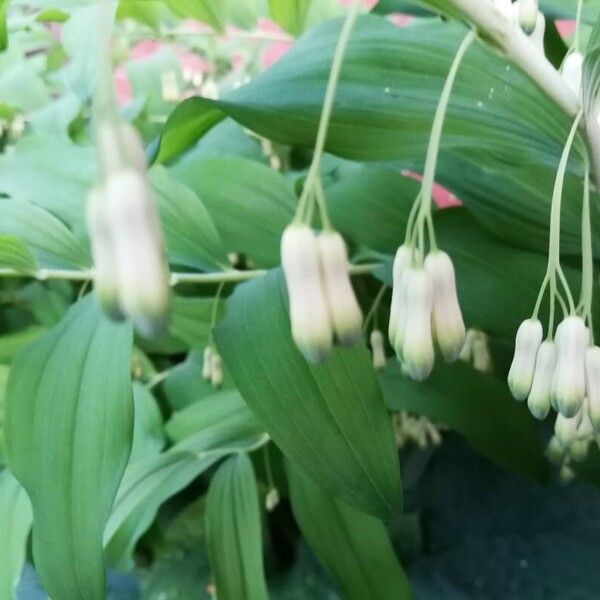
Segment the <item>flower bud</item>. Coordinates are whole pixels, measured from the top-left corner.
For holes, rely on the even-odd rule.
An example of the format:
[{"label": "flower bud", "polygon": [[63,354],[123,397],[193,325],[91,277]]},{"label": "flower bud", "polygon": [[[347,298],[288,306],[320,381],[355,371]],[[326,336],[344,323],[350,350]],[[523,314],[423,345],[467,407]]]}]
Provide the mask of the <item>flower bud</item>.
[{"label": "flower bud", "polygon": [[551,341],[544,341],[539,347],[537,353],[532,385],[527,401],[530,412],[536,418],[540,420],[545,419],[549,412],[551,407],[550,396],[551,388],[556,362],[556,350],[555,343]]},{"label": "flower bud", "polygon": [[465,342],[461,351],[458,358],[463,362],[470,363],[473,357],[473,344],[477,336],[478,332],[474,329],[469,329],[466,334]]},{"label": "flower bud", "polygon": [[312,362],[322,362],[331,352],[333,332],[322,279],[318,245],[316,236],[311,228],[305,225],[289,225],[284,232],[281,241],[281,261],[285,276],[289,299],[292,336],[296,344],[306,359]]},{"label": "flower bud", "polygon": [[472,342],[472,348],[473,368],[477,371],[484,373],[490,373],[492,370],[492,359],[486,334],[482,331],[475,330],[475,336]]},{"label": "flower bud", "polygon": [[376,370],[380,370],[384,368],[386,364],[386,359],[383,334],[378,330],[373,330],[370,337],[370,341],[372,352],[373,365]]},{"label": "flower bud", "polygon": [[222,358],[217,352],[213,352],[211,356],[210,381],[213,387],[218,388],[222,385],[224,376],[223,371]]},{"label": "flower bud", "polygon": [[543,55],[545,54],[544,44],[545,24],[545,18],[543,14],[538,11],[536,23],[532,33],[531,32],[530,38],[533,44],[538,51]]},{"label": "flower bud", "polygon": [[441,352],[447,362],[452,362],[457,359],[465,343],[466,331],[457,295],[454,269],[451,259],[444,251],[433,251],[427,256],[424,267],[431,280],[433,288],[433,298],[432,321],[436,339]]},{"label": "flower bud", "polygon": [[317,239],[322,270],[325,295],[336,339],[343,345],[352,345],[361,337],[363,319],[361,310],[354,293],[348,272],[348,262],[345,242],[340,234],[336,232],[322,232]]},{"label": "flower bud", "polygon": [[433,368],[435,357],[433,345],[431,326],[431,315],[433,307],[433,288],[430,276],[424,269],[409,268],[405,275],[407,280],[406,295],[406,313],[403,349],[402,354],[405,365],[410,376],[417,381],[422,381],[428,377]]},{"label": "flower bud", "polygon": [[585,362],[586,372],[586,389],[588,405],[588,414],[593,427],[596,431],[600,431],[600,348],[596,346],[586,348]]},{"label": "flower bud", "polygon": [[570,316],[563,320],[559,327],[556,338],[557,360],[551,391],[555,404],[560,412],[566,417],[572,417],[581,409],[585,395],[585,355],[589,337],[584,321],[580,317]]},{"label": "flower bud", "polygon": [[117,267],[115,254],[109,228],[107,223],[105,198],[101,190],[96,188],[91,190],[89,194],[86,209],[86,222],[91,244],[91,250],[94,266],[94,288],[102,308],[111,318],[120,320],[124,318],[119,306],[118,293]]},{"label": "flower bud", "polygon": [[569,483],[575,479],[575,473],[573,469],[568,465],[563,465],[560,469],[559,474],[559,478],[561,483],[565,484]]},{"label": "flower bud", "polygon": [[508,377],[508,384],[512,394],[515,399],[521,401],[526,399],[529,394],[531,388],[535,366],[537,352],[542,340],[543,332],[542,326],[539,320],[535,319],[529,319],[522,322],[517,332],[515,343],[515,351]]},{"label": "flower bud", "polygon": [[582,91],[582,71],[584,56],[579,52],[571,52],[565,59],[561,68],[561,73],[563,80],[572,90],[578,97],[581,97]]},{"label": "flower bud", "polygon": [[558,412],[554,427],[555,436],[564,448],[567,448],[571,443],[577,439],[577,430],[581,420],[581,413],[577,413],[575,416],[568,418],[559,413]]},{"label": "flower bud", "polygon": [[212,361],[213,351],[209,345],[204,350],[203,357],[202,376],[204,380],[209,381],[211,380],[212,365]]},{"label": "flower bud", "polygon": [[577,440],[573,442],[569,447],[568,451],[570,456],[573,461],[578,462],[582,462],[586,459],[588,455],[589,445],[589,439],[585,440]]},{"label": "flower bud", "polygon": [[390,342],[394,347],[398,325],[400,321],[403,306],[403,301],[400,295],[400,284],[402,276],[408,266],[410,265],[412,252],[409,247],[403,245],[398,248],[395,257],[393,267],[393,279],[392,296],[388,334]]},{"label": "flower bud", "polygon": [[556,436],[552,436],[550,440],[546,449],[546,454],[550,462],[555,465],[559,465],[563,462],[565,454],[565,449]]},{"label": "flower bud", "polygon": [[537,26],[539,10],[538,0],[518,0],[518,18],[519,24],[525,33],[532,34]]},{"label": "flower bud", "polygon": [[106,214],[115,249],[120,304],[125,313],[131,318],[139,332],[146,336],[153,336],[164,330],[168,319],[170,294],[168,265],[166,261],[164,243],[156,211],[147,182],[141,174],[131,169],[110,176],[106,183],[105,191],[107,202]]}]

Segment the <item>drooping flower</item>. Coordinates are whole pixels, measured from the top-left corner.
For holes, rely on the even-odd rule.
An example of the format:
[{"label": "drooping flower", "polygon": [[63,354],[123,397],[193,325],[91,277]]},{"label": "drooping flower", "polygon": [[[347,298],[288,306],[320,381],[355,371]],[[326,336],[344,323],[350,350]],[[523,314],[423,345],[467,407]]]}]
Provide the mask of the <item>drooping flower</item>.
[{"label": "drooping flower", "polygon": [[465,343],[466,331],[457,295],[454,268],[450,257],[444,252],[437,250],[428,254],[425,261],[424,267],[430,278],[433,288],[433,297],[432,320],[435,337],[441,352],[447,362],[452,362],[457,359]]},{"label": "drooping flower", "polygon": [[550,398],[552,381],[556,364],[556,347],[553,341],[547,340],[541,343],[537,352],[534,372],[531,389],[527,399],[528,407],[533,416],[541,420],[545,419],[549,412],[551,407],[551,402]]},{"label": "drooping flower", "polygon": [[343,345],[352,345],[362,336],[362,312],[354,294],[348,271],[348,260],[345,242],[339,233],[333,231],[321,232],[317,238],[325,296],[333,328],[337,341]]},{"label": "drooping flower", "polygon": [[512,394],[515,399],[521,401],[526,399],[530,392],[534,373],[537,352],[542,340],[543,332],[542,326],[539,320],[535,319],[528,319],[522,322],[517,332],[515,343],[515,350],[513,359],[508,376],[508,383]]},{"label": "drooping flower", "polygon": [[405,367],[410,376],[417,381],[422,381],[428,377],[433,368],[435,357],[432,335],[431,321],[433,305],[433,287],[430,276],[424,269],[414,268],[409,268],[404,275],[406,279],[406,314],[402,354]]},{"label": "drooping flower", "polygon": [[559,411],[567,418],[576,415],[582,406],[586,391],[585,380],[585,356],[589,341],[589,333],[583,320],[576,316],[568,316],[560,323],[556,337],[557,361],[551,391],[553,402]]},{"label": "drooping flower", "polygon": [[386,359],[383,334],[378,330],[373,330],[370,337],[370,341],[372,353],[372,358],[373,366],[376,370],[380,370],[384,368],[386,364]]},{"label": "drooping flower", "polygon": [[281,241],[281,262],[285,277],[289,299],[292,336],[301,353],[311,362],[321,362],[327,357],[331,350],[333,338],[333,329],[326,299],[322,275],[317,237],[311,228],[305,225],[292,224],[285,229]]},{"label": "drooping flower", "polygon": [[532,34],[537,26],[539,11],[538,0],[517,0],[518,20],[519,24],[525,33]]},{"label": "drooping flower", "polygon": [[577,96],[580,97],[582,93],[582,70],[584,57],[582,53],[576,51],[569,54],[564,61],[561,68],[561,74],[563,79]]},{"label": "drooping flower", "polygon": [[389,322],[388,335],[390,343],[395,347],[396,336],[403,309],[404,302],[404,298],[401,298],[400,289],[400,283],[406,268],[410,265],[412,252],[408,246],[403,245],[398,248],[395,257],[393,267],[393,276],[392,299],[390,311],[390,318]]},{"label": "drooping flower", "polygon": [[600,432],[600,348],[597,346],[587,347],[585,356],[586,378],[586,392],[587,396],[589,417],[594,429]]},{"label": "drooping flower", "polygon": [[213,387],[218,388],[222,385],[224,377],[222,360],[221,356],[217,352],[213,352],[211,356],[211,376],[210,381]]}]

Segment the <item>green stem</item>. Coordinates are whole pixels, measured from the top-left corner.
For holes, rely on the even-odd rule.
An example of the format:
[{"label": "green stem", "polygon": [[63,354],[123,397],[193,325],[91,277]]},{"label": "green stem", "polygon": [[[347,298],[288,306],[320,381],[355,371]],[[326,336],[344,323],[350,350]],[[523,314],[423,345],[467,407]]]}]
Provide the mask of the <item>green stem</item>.
[{"label": "green stem", "polygon": [[576,16],[576,24],[574,38],[574,42],[573,44],[576,51],[579,51],[580,43],[580,27],[581,23],[583,2],[582,0],[578,0]]},{"label": "green stem", "polygon": [[582,212],[582,279],[580,303],[585,315],[591,313],[593,293],[593,261],[592,238],[591,227],[590,204],[589,174],[590,176],[589,162],[586,157]]},{"label": "green stem", "polygon": [[[343,25],[334,54],[328,81],[316,139],[312,162],[303,188],[299,203],[298,211],[306,205],[309,197],[313,192],[313,186],[320,175],[321,160],[324,150],[336,92],[344,56],[354,24],[358,15],[362,0],[353,0]],[[295,220],[299,220],[298,213]]]},{"label": "green stem", "polygon": [[376,312],[379,306],[388,287],[387,284],[383,284],[381,288],[375,298],[365,318],[363,328],[363,335],[368,331],[368,327],[371,320],[376,314]]}]

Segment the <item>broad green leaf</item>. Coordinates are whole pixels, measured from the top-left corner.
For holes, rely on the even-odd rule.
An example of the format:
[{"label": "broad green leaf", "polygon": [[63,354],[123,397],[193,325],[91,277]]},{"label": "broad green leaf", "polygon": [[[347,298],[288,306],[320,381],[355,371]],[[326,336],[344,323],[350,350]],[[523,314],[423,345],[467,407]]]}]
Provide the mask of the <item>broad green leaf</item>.
[{"label": "broad green leaf", "polygon": [[[0,157],[0,190],[15,199],[26,200],[44,208],[55,214],[78,234],[85,230],[84,219],[84,210],[85,200],[95,175],[95,165],[92,147],[79,147],[66,138],[40,134],[34,134],[23,137],[11,152]],[[69,165],[68,176],[65,172],[65,165]]]},{"label": "broad green leaf", "polygon": [[15,356],[26,346],[31,343],[42,335],[48,330],[44,327],[35,326],[31,326],[21,330],[4,334],[0,336],[0,364],[10,364]]},{"label": "broad green leaf", "polygon": [[37,263],[35,258],[25,243],[16,237],[9,235],[0,235],[0,267],[5,268],[10,268],[20,272],[30,272],[37,270]]},{"label": "broad green leaf", "polygon": [[285,30],[295,36],[301,34],[304,30],[322,20],[328,19],[339,15],[342,11],[340,3],[333,0],[269,0],[269,8],[271,17]]},{"label": "broad green leaf", "polygon": [[216,441],[224,435],[224,431],[220,430],[216,424],[221,420],[225,422],[227,427],[236,428],[241,434],[247,429],[248,435],[260,428],[238,391],[234,390],[215,392],[212,396],[198,400],[185,408],[174,413],[166,425],[166,432],[175,443],[180,442],[198,432],[207,430],[211,427]]},{"label": "broad green leaf", "polygon": [[210,271],[228,268],[228,260],[218,233],[209,214],[200,199],[187,187],[173,180],[163,167],[154,167],[150,173],[150,181],[154,189],[164,233],[166,238],[169,259],[172,264]]},{"label": "broad green leaf", "polygon": [[0,469],[4,464],[4,426],[5,404],[5,393],[9,372],[9,367],[0,363]]},{"label": "broad green leaf", "polygon": [[26,303],[29,309],[39,324],[44,326],[50,328],[57,324],[64,316],[74,300],[72,287],[67,281],[61,280],[52,280],[47,282],[33,281],[21,287],[15,295],[15,299],[20,302]]},{"label": "broad green leaf", "polygon": [[7,600],[15,597],[16,589],[25,562],[27,547],[27,542],[32,523],[32,515],[31,504],[25,491],[7,468],[0,472],[0,538],[2,542],[2,554],[0,562],[0,597]]},{"label": "broad green leaf", "polygon": [[102,545],[102,534],[130,453],[133,422],[133,408],[129,368],[132,338],[130,324],[116,324],[105,318],[96,303],[94,295],[90,294],[73,306],[59,325],[20,353],[13,362],[7,387],[5,433],[8,464],[27,492],[32,502],[35,525],[33,531],[33,552],[36,568],[49,595],[54,598],[85,599],[105,599],[105,569]]},{"label": "broad green leaf", "polygon": [[378,1],[371,11],[375,14],[383,14],[398,13],[411,14],[417,16],[431,16],[431,12],[425,8],[423,6],[419,0],[378,0]]},{"label": "broad green leaf", "polygon": [[212,478],[207,497],[206,512],[206,533],[209,558],[214,575],[216,592],[220,600],[264,600],[268,599],[262,556],[262,539],[257,485],[251,461],[246,454],[237,454],[224,462]]},{"label": "broad green leaf", "polygon": [[163,2],[156,0],[120,0],[116,15],[117,19],[133,19],[140,23],[148,26],[157,31],[160,29],[161,18],[166,17],[168,13]]},{"label": "broad green leaf", "polygon": [[0,0],[0,51],[4,51],[8,46],[7,16],[8,9],[10,0]]},{"label": "broad green leaf", "polygon": [[194,18],[210,26],[219,31],[223,29],[226,23],[226,19],[225,12],[228,7],[228,0],[165,0],[170,9],[177,15],[187,18]]},{"label": "broad green leaf", "polygon": [[176,166],[173,171],[177,178],[193,189],[202,200],[211,216],[228,252],[241,252],[248,255],[258,266],[271,267],[279,264],[279,249],[281,233],[293,218],[296,207],[296,199],[292,182],[265,165],[243,158],[215,158],[195,161],[189,159]]},{"label": "broad green leaf", "polygon": [[[405,28],[397,28],[381,17],[369,15],[358,19],[347,50],[327,138],[327,151],[343,157],[370,161],[397,160],[411,164],[424,158],[434,112],[449,66],[465,30],[462,26],[427,19]],[[477,151],[485,164],[502,164],[508,169],[512,164],[556,165],[568,131],[569,119],[524,74],[491,52],[480,43],[470,49],[461,67],[454,87],[444,128],[442,149]],[[166,126],[159,158],[163,160],[186,148],[220,117],[218,109],[260,134],[282,143],[313,146],[333,53],[339,35],[340,21],[332,21],[313,28],[276,64],[248,84],[235,90],[218,102],[209,102],[193,98],[180,105],[171,116]]]},{"label": "broad green leaf", "polygon": [[215,333],[218,347],[240,393],[272,438],[285,454],[331,493],[352,505],[374,515],[385,517],[400,503],[400,485],[398,459],[389,418],[386,412],[369,354],[362,343],[350,348],[336,348],[325,363],[318,365],[309,365],[293,343],[287,311],[285,285],[282,273],[276,269],[265,276],[239,286],[229,300],[225,318]]},{"label": "broad green leaf", "polygon": [[105,531],[105,543],[109,543],[122,526],[134,515],[139,515],[140,510],[156,512],[162,503],[185,487],[212,465],[225,455],[262,446],[268,441],[268,437],[254,419],[246,406],[239,408],[245,419],[229,413],[226,406],[216,407],[210,404],[205,404],[209,414],[206,418],[198,418],[198,422],[202,428],[197,430],[165,452],[156,457],[137,462],[129,466],[122,481],[112,512]]},{"label": "broad green leaf", "polygon": [[[203,349],[206,345],[210,334],[212,314],[216,299],[209,297],[196,297],[174,296],[171,311],[171,320],[169,326],[170,333],[179,340],[183,341],[189,348]],[[223,302],[219,300],[217,308],[217,317],[222,314]]]},{"label": "broad green leaf", "polygon": [[130,462],[140,460],[157,455],[163,448],[166,440],[160,408],[155,398],[147,387],[137,382],[133,383],[133,394],[135,414],[132,446]]},{"label": "broad green leaf", "polygon": [[80,268],[89,265],[89,257],[86,251],[66,226],[57,218],[46,210],[27,201],[7,199],[0,201],[0,234],[6,235],[16,238],[26,245],[41,267],[58,268]]},{"label": "broad green leaf", "polygon": [[450,427],[463,435],[473,448],[502,467],[537,481],[547,480],[547,462],[539,443],[536,424],[524,405],[513,401],[505,381],[491,375],[481,374],[462,362],[451,365],[438,361],[431,377],[423,383],[417,383],[402,375],[398,362],[392,359],[380,377],[380,381],[388,407],[395,411],[407,411],[428,417],[435,423],[440,423]]},{"label": "broad green leaf", "polygon": [[14,109],[26,112],[38,109],[44,106],[49,102],[50,98],[44,81],[31,61],[21,59],[4,66],[0,75],[0,103],[5,104]]},{"label": "broad green leaf", "polygon": [[410,586],[394,552],[386,528],[380,520],[355,509],[327,494],[314,481],[302,474],[298,468],[288,464],[286,469],[290,484],[290,495],[294,515],[306,540],[342,591],[343,597],[349,600],[401,600],[411,598]]}]

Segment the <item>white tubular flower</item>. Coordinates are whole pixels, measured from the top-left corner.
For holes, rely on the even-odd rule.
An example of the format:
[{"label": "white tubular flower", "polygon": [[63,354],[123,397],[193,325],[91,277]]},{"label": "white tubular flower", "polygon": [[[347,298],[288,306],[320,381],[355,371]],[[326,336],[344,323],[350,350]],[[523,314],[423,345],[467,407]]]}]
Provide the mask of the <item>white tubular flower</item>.
[{"label": "white tubular flower", "polygon": [[398,296],[398,318],[396,326],[396,332],[392,342],[398,359],[399,361],[403,362],[403,347],[404,343],[408,309],[407,304],[407,296],[408,284],[410,279],[409,275],[410,269],[406,269],[402,275],[396,292]]},{"label": "white tubular flower", "polygon": [[362,312],[354,294],[348,271],[348,262],[346,245],[341,235],[336,232],[321,232],[317,239],[323,278],[324,290],[334,331],[337,341],[343,345],[353,345],[362,335],[362,325],[363,321]]},{"label": "white tubular flower", "polygon": [[213,352],[211,356],[211,366],[210,381],[213,387],[218,388],[222,385],[224,377],[222,360],[221,356],[217,352]]},{"label": "white tubular flower", "polygon": [[589,335],[584,322],[579,316],[569,316],[562,321],[556,335],[557,362],[551,390],[553,402],[561,413],[566,417],[572,417],[581,409],[585,395],[585,359],[586,349],[588,345]]},{"label": "white tubular flower", "polygon": [[586,459],[588,455],[589,445],[589,440],[575,440],[569,447],[568,451],[570,456],[573,461],[578,462],[582,462]]},{"label": "white tubular flower", "polygon": [[474,329],[468,329],[466,335],[465,342],[461,351],[458,358],[463,362],[470,363],[472,359],[473,355],[473,344],[477,336],[477,331]]},{"label": "white tubular flower", "polygon": [[119,306],[116,257],[110,232],[107,221],[105,199],[101,190],[97,188],[91,190],[88,196],[86,211],[86,222],[91,244],[91,249],[94,266],[94,288],[103,310],[113,319],[120,319],[124,318]]},{"label": "white tubular flower", "polygon": [[213,352],[210,346],[207,346],[204,350],[203,356],[202,375],[203,379],[207,381],[211,381],[212,365],[212,360]]},{"label": "white tubular flower", "polygon": [[586,372],[586,389],[588,405],[588,414],[593,427],[596,431],[600,431],[600,348],[596,346],[586,348],[585,362]]},{"label": "white tubular flower", "polygon": [[539,11],[538,0],[518,0],[517,4],[518,6],[518,20],[519,24],[525,33],[529,34],[533,33],[537,25]]},{"label": "white tubular flower", "polygon": [[157,214],[146,179],[139,173],[133,170],[127,170],[111,175],[106,182],[105,190],[107,205],[106,214],[115,249],[120,304],[125,313],[130,316],[139,332],[147,336],[155,335],[164,330],[168,319],[170,294],[168,265],[166,260],[164,243]]},{"label": "white tubular flower", "polygon": [[543,335],[543,330],[540,321],[536,319],[529,319],[522,322],[517,332],[515,343],[515,351],[508,377],[508,384],[514,398],[519,401],[525,400],[529,394],[532,384],[536,358],[538,349],[541,343]]},{"label": "white tubular flower", "polygon": [[322,279],[318,244],[316,235],[311,228],[305,225],[289,225],[284,232],[281,241],[281,262],[285,276],[289,299],[292,336],[297,346],[307,360],[315,363],[323,361],[331,351],[333,332]]},{"label": "white tubular flower", "polygon": [[388,334],[390,342],[394,347],[399,323],[403,309],[403,300],[400,293],[400,285],[403,273],[410,264],[412,252],[409,247],[403,245],[398,248],[395,257],[393,267],[393,279],[392,296]]},{"label": "white tubular flower", "polygon": [[444,251],[430,252],[425,261],[424,267],[430,278],[433,286],[433,298],[432,321],[436,339],[441,352],[447,362],[452,362],[457,359],[465,343],[466,331],[457,295],[454,269],[451,259]]},{"label": "white tubular flower", "polygon": [[476,329],[475,334],[476,334],[472,342],[472,348],[473,368],[477,371],[484,373],[490,373],[492,370],[492,357],[490,352],[486,334],[482,331],[477,331]]},{"label": "white tubular flower", "polygon": [[428,377],[433,368],[435,357],[433,345],[431,325],[431,317],[433,306],[433,288],[430,276],[424,269],[416,269],[410,268],[405,272],[406,284],[406,315],[404,331],[404,340],[402,352],[403,360],[410,377],[418,381],[423,381]]},{"label": "white tubular flower", "polygon": [[558,465],[562,464],[565,454],[565,449],[556,436],[552,436],[550,440],[546,449],[546,454],[550,462],[555,465]]},{"label": "white tubular flower", "polygon": [[386,359],[383,334],[378,330],[373,330],[370,337],[370,341],[372,352],[372,357],[373,365],[376,370],[380,370],[384,368],[386,364]]},{"label": "white tubular flower", "polygon": [[531,41],[539,52],[543,55],[545,54],[544,43],[545,25],[545,19],[544,15],[539,11],[537,15],[537,20],[533,31],[530,36]]},{"label": "white tubular flower", "polygon": [[559,413],[558,412],[554,427],[555,436],[562,446],[566,448],[574,441],[577,439],[577,430],[581,421],[581,412],[572,417],[568,418]]},{"label": "white tubular flower", "polygon": [[545,419],[549,412],[551,407],[550,395],[551,391],[552,381],[556,364],[556,350],[555,343],[551,341],[544,341],[540,346],[537,352],[535,367],[531,389],[527,401],[529,410],[534,417],[540,420]]},{"label": "white tubular flower", "polygon": [[561,68],[561,74],[564,81],[578,97],[581,97],[582,91],[582,71],[584,56],[579,52],[573,52],[565,58]]},{"label": "white tubular flower", "polygon": [[142,141],[137,131],[131,124],[126,122],[109,120],[101,123],[98,127],[96,137],[96,142],[101,179],[105,181],[113,175],[127,169],[132,169],[140,173],[145,173],[147,165]]},{"label": "white tubular flower", "polygon": [[515,8],[512,3],[512,0],[494,0],[494,5],[497,10],[507,19],[511,21],[516,21],[516,12]]}]

